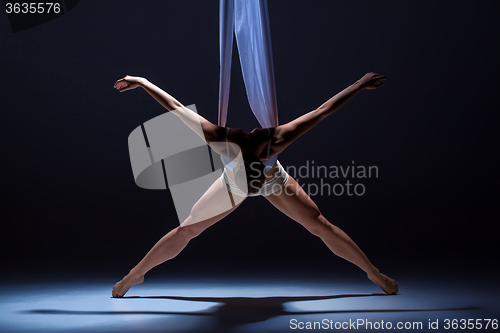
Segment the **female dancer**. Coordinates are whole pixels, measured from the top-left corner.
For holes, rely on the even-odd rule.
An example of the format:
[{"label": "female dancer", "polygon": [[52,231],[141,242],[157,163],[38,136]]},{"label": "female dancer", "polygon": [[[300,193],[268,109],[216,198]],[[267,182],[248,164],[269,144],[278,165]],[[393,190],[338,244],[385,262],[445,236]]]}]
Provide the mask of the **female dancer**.
[{"label": "female dancer", "polygon": [[[286,215],[300,224],[323,241],[332,252],[361,268],[372,282],[376,283],[386,294],[395,294],[399,291],[397,282],[383,274],[373,265],[357,245],[340,229],[329,222],[321,213],[317,206],[294,179],[286,173],[278,162],[265,168],[266,160],[280,153],[293,142],[339,108],[360,91],[377,88],[384,84],[385,76],[374,73],[367,73],[360,79],[331,98],[315,110],[305,114],[288,123],[269,129],[254,129],[250,134],[241,129],[224,128],[213,124],[184,106],[173,97],[144,78],[127,76],[117,81],[113,87],[121,92],[141,87],[145,90],[169,111],[176,113],[189,127],[189,121],[195,121],[200,124],[203,133],[198,133],[213,149],[217,142],[230,142],[238,145],[241,150],[243,161],[231,171],[227,164],[220,181],[216,180],[193,207],[187,219],[160,239],[137,265],[120,281],[115,284],[112,291],[112,297],[123,297],[132,285],[142,283],[147,272],[154,267],[177,256],[188,243],[192,239],[236,209],[247,196],[264,195],[267,200]],[[236,204],[231,208],[216,215],[206,215],[206,211],[212,210],[228,196],[228,191]],[[238,191],[242,186],[238,181],[238,171],[246,170],[247,193]],[[278,185],[270,187],[267,184]]]}]

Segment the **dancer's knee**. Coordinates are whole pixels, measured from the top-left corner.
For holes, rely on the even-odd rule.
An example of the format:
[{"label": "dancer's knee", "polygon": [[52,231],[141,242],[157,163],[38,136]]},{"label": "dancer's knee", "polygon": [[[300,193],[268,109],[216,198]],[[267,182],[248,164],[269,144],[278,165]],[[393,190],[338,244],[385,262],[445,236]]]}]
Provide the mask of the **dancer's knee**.
[{"label": "dancer's knee", "polygon": [[310,232],[314,235],[318,237],[322,238],[327,235],[330,235],[334,233],[333,227],[322,214],[318,212],[318,214],[310,218],[307,229]]},{"label": "dancer's knee", "polygon": [[196,237],[202,233],[203,231],[204,230],[195,224],[191,224],[193,225],[179,226],[177,229],[177,235],[184,238],[191,239]]}]

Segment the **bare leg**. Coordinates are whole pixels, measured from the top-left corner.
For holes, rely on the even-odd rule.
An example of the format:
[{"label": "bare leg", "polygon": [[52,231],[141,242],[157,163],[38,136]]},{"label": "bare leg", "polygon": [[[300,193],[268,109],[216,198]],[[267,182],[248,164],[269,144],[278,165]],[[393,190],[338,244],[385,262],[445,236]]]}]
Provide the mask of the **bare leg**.
[{"label": "bare leg", "polygon": [[313,234],[321,238],[332,252],[356,265],[366,272],[369,279],[379,286],[382,290],[388,294],[395,294],[399,291],[397,282],[382,274],[378,270],[348,235],[339,228],[333,225],[322,215],[317,206],[312,200],[290,175],[288,181],[283,190],[266,197],[273,205],[285,214],[303,226]]},{"label": "bare leg", "polygon": [[[129,290],[132,285],[142,283],[144,279],[144,274],[154,267],[177,256],[185,247],[189,241],[200,234],[206,229],[228,215],[241,204],[245,198],[233,195],[236,206],[233,208],[226,205],[228,197],[228,192],[222,185],[218,178],[200,199],[193,207],[190,216],[178,227],[172,230],[160,239],[145,256],[121,281],[117,282],[113,288],[112,293],[112,297],[122,297]],[[209,218],[203,218],[207,211],[217,211],[215,207],[219,207],[218,211],[222,213]]]}]

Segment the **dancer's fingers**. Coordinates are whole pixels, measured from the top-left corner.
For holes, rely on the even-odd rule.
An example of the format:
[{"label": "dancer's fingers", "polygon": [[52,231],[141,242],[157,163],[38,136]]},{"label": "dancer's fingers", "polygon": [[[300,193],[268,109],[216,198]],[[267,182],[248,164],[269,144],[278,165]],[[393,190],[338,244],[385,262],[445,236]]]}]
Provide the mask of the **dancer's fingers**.
[{"label": "dancer's fingers", "polygon": [[120,88],[120,92],[122,92],[132,89],[130,86],[126,86],[121,89]]},{"label": "dancer's fingers", "polygon": [[116,88],[120,83],[125,82],[126,82],[126,77],[123,78],[119,79],[118,79],[115,84],[114,87]]},{"label": "dancer's fingers", "polygon": [[124,82],[120,82],[118,86],[118,88],[120,91],[124,91],[125,88],[129,87],[128,83],[125,80]]},{"label": "dancer's fingers", "polygon": [[115,84],[114,83],[114,88],[118,88],[121,84],[121,81],[123,80],[117,80]]}]

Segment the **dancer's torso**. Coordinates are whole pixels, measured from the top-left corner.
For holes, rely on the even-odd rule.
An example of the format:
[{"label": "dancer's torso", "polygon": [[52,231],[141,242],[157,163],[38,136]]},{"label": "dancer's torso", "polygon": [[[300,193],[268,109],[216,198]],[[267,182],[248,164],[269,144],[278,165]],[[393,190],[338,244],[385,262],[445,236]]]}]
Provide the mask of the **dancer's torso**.
[{"label": "dancer's torso", "polygon": [[241,129],[226,128],[226,143],[233,143],[236,145],[227,145],[227,154],[222,154],[222,160],[226,167],[226,171],[231,176],[233,176],[232,170],[233,168],[230,161],[236,157],[240,151],[245,160],[251,156],[255,156],[266,165],[266,180],[270,179],[276,174],[276,163],[277,157],[275,157],[271,148],[272,135],[274,131],[274,128],[256,128],[249,133]]}]

